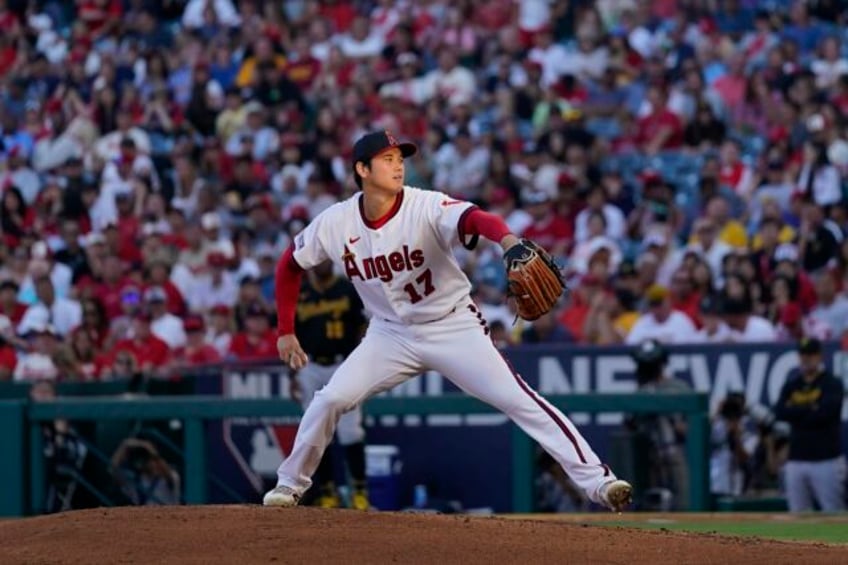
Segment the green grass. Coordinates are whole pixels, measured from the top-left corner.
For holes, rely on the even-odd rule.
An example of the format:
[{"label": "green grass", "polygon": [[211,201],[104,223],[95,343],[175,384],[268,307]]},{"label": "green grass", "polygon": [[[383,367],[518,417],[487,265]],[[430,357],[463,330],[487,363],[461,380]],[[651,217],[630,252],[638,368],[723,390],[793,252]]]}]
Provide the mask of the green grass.
[{"label": "green grass", "polygon": [[777,539],[803,541],[815,541],[831,543],[848,543],[848,524],[832,522],[796,521],[788,522],[758,522],[754,521],[732,522],[724,521],[706,522],[676,522],[672,519],[659,521],[621,521],[597,522],[601,525],[656,529],[740,536],[754,536]]}]

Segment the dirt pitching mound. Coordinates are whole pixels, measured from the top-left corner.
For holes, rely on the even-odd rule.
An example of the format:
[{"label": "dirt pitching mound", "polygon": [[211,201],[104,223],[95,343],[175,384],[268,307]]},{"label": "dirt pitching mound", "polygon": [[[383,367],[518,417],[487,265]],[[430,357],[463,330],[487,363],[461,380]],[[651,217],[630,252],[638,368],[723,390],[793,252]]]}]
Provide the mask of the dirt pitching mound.
[{"label": "dirt pitching mound", "polygon": [[95,509],[16,520],[0,521],[0,563],[54,564],[127,563],[222,563],[235,564],[258,563],[497,563],[717,563],[761,563],[771,565],[783,563],[846,563],[846,548],[835,546],[628,529],[541,521],[481,517],[345,511],[310,508],[279,509],[254,506],[196,506]]}]

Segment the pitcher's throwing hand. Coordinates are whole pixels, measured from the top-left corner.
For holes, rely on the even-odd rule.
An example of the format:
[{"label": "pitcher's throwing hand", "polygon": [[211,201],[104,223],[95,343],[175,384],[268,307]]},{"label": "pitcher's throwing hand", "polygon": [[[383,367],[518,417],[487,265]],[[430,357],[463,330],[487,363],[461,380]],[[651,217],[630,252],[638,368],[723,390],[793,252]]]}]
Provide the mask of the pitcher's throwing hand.
[{"label": "pitcher's throwing hand", "polygon": [[287,334],[279,337],[277,341],[277,347],[279,356],[282,362],[286,364],[294,370],[298,370],[304,367],[308,363],[308,358],[294,334]]}]

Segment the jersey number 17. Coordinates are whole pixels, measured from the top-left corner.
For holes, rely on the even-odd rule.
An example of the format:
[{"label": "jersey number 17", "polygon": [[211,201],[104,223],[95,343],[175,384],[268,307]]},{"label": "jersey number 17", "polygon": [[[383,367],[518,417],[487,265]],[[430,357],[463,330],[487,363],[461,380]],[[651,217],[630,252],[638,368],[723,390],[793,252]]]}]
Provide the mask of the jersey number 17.
[{"label": "jersey number 17", "polygon": [[[433,293],[435,289],[432,282],[432,274],[429,268],[424,271],[415,279],[415,283],[411,282],[405,285],[404,289],[409,296],[411,304],[414,304],[420,301],[425,297]],[[420,287],[421,292],[418,291]]]}]

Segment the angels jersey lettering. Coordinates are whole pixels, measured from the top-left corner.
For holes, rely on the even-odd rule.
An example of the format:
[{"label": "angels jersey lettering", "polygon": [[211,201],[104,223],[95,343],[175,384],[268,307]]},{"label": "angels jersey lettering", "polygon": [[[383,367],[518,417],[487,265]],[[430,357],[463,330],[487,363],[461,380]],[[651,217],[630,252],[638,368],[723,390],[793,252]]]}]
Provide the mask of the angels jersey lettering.
[{"label": "angels jersey lettering", "polygon": [[294,258],[302,268],[307,269],[329,259],[351,280],[371,315],[387,320],[408,323],[423,323],[444,317],[470,295],[470,284],[451,251],[458,242],[459,224],[462,216],[474,207],[472,203],[453,200],[442,193],[405,186],[399,195],[400,205],[393,216],[379,227],[373,228],[366,223],[361,208],[361,192],[330,207],[312,221],[296,238]]}]

